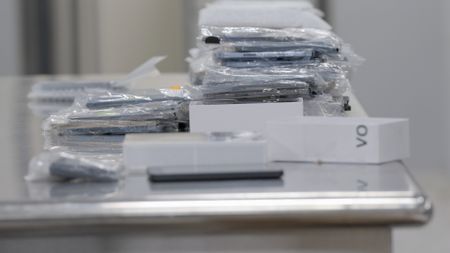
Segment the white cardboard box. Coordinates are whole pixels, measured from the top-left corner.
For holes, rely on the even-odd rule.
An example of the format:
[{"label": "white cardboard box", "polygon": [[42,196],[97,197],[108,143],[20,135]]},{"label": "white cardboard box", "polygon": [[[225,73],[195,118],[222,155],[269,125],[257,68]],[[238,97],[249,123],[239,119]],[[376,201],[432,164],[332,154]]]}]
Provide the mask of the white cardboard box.
[{"label": "white cardboard box", "polygon": [[245,131],[264,132],[267,121],[273,121],[292,118],[297,118],[303,116],[303,102],[301,99],[297,102],[268,103],[236,104],[222,104],[206,105],[199,102],[192,102],[189,109],[190,127],[190,132],[228,132]]},{"label": "white cardboard box", "polygon": [[374,118],[332,117],[300,117],[302,118],[280,121],[272,121],[267,124],[266,135],[268,142],[268,154],[269,160],[274,161],[346,162],[357,163],[381,163],[405,158],[409,157],[409,123],[408,119]]},{"label": "white cardboard box", "polygon": [[130,134],[126,136],[124,144],[124,165],[133,170],[140,170],[151,167],[187,166],[208,165],[258,164],[267,162],[267,142],[262,136],[251,133],[213,133],[209,134],[197,133],[162,133],[160,134]]}]

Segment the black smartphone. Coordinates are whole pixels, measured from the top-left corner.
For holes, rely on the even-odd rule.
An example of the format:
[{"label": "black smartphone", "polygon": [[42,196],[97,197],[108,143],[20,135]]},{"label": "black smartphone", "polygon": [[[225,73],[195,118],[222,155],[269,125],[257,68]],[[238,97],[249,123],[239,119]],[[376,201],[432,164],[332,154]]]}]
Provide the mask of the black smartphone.
[{"label": "black smartphone", "polygon": [[283,170],[274,168],[268,168],[263,165],[229,165],[219,166],[214,166],[179,167],[157,168],[148,168],[147,171],[150,182],[179,182],[202,181],[216,181],[239,180],[254,180],[277,179],[281,178],[283,175]]}]

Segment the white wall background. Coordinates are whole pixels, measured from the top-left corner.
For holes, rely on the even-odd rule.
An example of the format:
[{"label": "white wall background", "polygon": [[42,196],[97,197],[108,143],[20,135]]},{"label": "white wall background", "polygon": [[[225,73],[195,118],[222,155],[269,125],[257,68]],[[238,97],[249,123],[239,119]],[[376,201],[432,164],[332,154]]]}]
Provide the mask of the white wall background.
[{"label": "white wall background", "polygon": [[426,169],[430,167],[446,167],[448,163],[448,146],[449,140],[447,119],[449,115],[448,89],[450,65],[448,51],[450,47],[449,26],[446,10],[450,10],[448,1],[440,0],[432,1],[410,0],[398,0],[394,1],[384,0],[373,1],[365,0],[349,0],[345,1],[330,1],[330,12],[329,17],[334,26],[337,33],[353,46],[356,51],[367,60],[355,75],[352,83],[356,94],[371,116],[409,117],[411,121],[412,157],[408,162],[411,167]]},{"label": "white wall background", "polygon": [[20,73],[20,58],[21,56],[19,51],[20,47],[19,29],[18,0],[0,0],[0,75],[14,75]]},{"label": "white wall background", "polygon": [[182,0],[160,1],[134,0],[127,1],[119,0],[98,0],[99,61],[100,72],[119,72],[128,71],[152,56],[159,55],[171,55],[159,66],[168,71],[182,70],[184,66],[183,60],[185,56],[184,49],[183,17]]}]

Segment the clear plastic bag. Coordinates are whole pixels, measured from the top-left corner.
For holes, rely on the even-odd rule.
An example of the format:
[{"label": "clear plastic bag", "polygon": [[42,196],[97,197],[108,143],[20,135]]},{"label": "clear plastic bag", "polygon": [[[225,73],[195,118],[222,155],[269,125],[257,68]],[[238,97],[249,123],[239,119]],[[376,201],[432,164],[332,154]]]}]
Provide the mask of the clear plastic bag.
[{"label": "clear plastic bag", "polygon": [[173,122],[149,121],[138,121],[134,122],[126,121],[111,121],[107,122],[103,121],[92,121],[88,122],[78,121],[69,121],[71,122],[60,124],[51,125],[52,129],[51,130],[56,132],[60,135],[122,135],[130,133],[149,133],[172,132],[178,131],[179,125]]},{"label": "clear plastic bag", "polygon": [[208,140],[212,141],[223,142],[244,141],[261,141],[265,139],[263,135],[260,133],[242,131],[244,132],[211,132],[207,134],[207,136]]},{"label": "clear plastic bag", "polygon": [[80,103],[84,103],[87,109],[97,109],[114,108],[133,105],[144,104],[153,102],[180,101],[189,101],[198,97],[199,95],[196,90],[189,87],[175,86],[167,89],[154,89],[136,90],[128,92],[93,92],[87,95]]},{"label": "clear plastic bag", "polygon": [[32,111],[33,115],[37,116],[42,119],[49,117],[49,116],[69,107],[73,104],[73,100],[68,100],[70,101],[52,102],[44,102],[30,101],[28,104],[28,108]]},{"label": "clear plastic bag", "polygon": [[[188,102],[182,99],[173,99],[158,101],[152,101],[150,97],[137,97],[133,95],[125,94],[101,94],[92,95],[80,98],[76,101],[73,106],[56,114],[51,116],[43,122],[43,127],[44,131],[56,135],[121,135],[129,133],[137,133],[170,132],[177,131],[187,125],[188,117]],[[96,101],[96,106],[103,109],[90,109],[85,106]]]},{"label": "clear plastic bag", "polygon": [[201,49],[215,47],[232,48],[239,52],[250,52],[270,51],[276,49],[276,51],[289,51],[293,49],[316,48],[320,50],[332,52],[339,52],[342,45],[342,40],[332,32],[324,30],[308,28],[290,28],[278,29],[255,27],[226,27],[202,26],[200,29],[200,36],[198,39],[198,45]]},{"label": "clear plastic bag", "polygon": [[325,63],[316,65],[306,66],[302,68],[286,68],[282,67],[239,69],[222,67],[216,68],[212,67],[205,71],[202,86],[198,86],[204,95],[215,93],[223,93],[225,88],[231,92],[250,90],[252,86],[259,90],[275,91],[277,87],[287,88],[288,87],[298,89],[299,97],[313,96],[319,94],[327,93],[335,96],[344,94],[351,88],[347,76],[347,72],[337,66]]},{"label": "clear plastic bag", "polygon": [[294,82],[312,84],[317,82],[315,72],[304,69],[300,69],[272,68],[261,68],[239,69],[223,67],[211,67],[206,70],[202,85],[217,88],[224,84],[231,83],[236,86],[243,85],[270,85],[280,81],[287,80]]},{"label": "clear plastic bag", "polygon": [[91,153],[79,154],[62,151],[46,151],[36,156],[30,161],[28,173],[25,178],[28,181],[84,181],[107,182],[117,181],[124,177],[125,173],[124,167],[122,161],[122,155],[110,154],[89,154]]},{"label": "clear plastic bag", "polygon": [[276,66],[299,66],[309,64],[323,62],[313,50],[307,49],[306,50],[288,51],[282,51],[278,52],[274,51],[254,52],[239,52],[217,51],[213,54],[214,61],[222,66],[236,68],[259,68],[266,67],[268,68]]},{"label": "clear plastic bag", "polygon": [[201,50],[197,48],[194,48],[189,50],[190,56],[186,58],[186,60],[189,64],[189,74],[191,85],[195,86],[202,85],[205,72],[205,71],[208,66],[212,66],[214,64],[211,51],[206,52]]},{"label": "clear plastic bag", "polygon": [[349,98],[346,96],[333,96],[324,94],[326,95],[320,95],[313,98],[303,100],[304,112],[304,116],[323,116],[327,117],[338,116],[345,116],[345,112],[351,110],[349,103]]},{"label": "clear plastic bag", "polygon": [[63,150],[74,153],[111,154],[121,154],[123,150],[124,135],[65,135],[45,134],[44,137],[45,137],[44,148],[46,150]]},{"label": "clear plastic bag", "polygon": [[262,85],[241,85],[237,86],[232,84],[223,84],[216,88],[208,88],[205,86],[199,87],[203,92],[203,101],[209,103],[215,102],[218,103],[239,103],[276,102],[290,102],[295,101],[300,97],[307,97],[311,95],[309,85],[305,83],[296,83],[280,82],[269,87]]},{"label": "clear plastic bag", "polygon": [[84,200],[82,201],[90,200],[97,201],[100,199],[106,199],[111,198],[120,194],[124,187],[125,183],[121,181],[103,182],[99,183],[94,181],[92,182],[88,181],[84,182],[67,182],[61,181],[47,182],[37,181],[39,182],[31,181],[27,181],[26,184],[30,199],[35,200],[47,200],[63,199]]},{"label": "clear plastic bag", "polygon": [[284,84],[280,83],[271,87],[257,86],[253,85],[249,86],[240,85],[242,86],[234,86],[222,85],[220,89],[208,90],[205,89],[204,95],[204,99],[243,99],[247,98],[249,99],[268,98],[266,99],[275,98],[293,98],[306,97],[312,94],[307,86],[300,83],[290,84]]},{"label": "clear plastic bag", "polygon": [[29,94],[28,95],[29,100],[34,102],[51,103],[62,103],[60,102],[72,103],[76,97],[83,96],[97,90],[100,91],[125,92],[132,86],[135,81],[145,77],[159,74],[159,72],[156,68],[156,64],[162,61],[165,57],[158,56],[151,58],[131,72],[130,74],[118,80],[101,80],[97,81],[91,80],[65,80],[45,81],[39,82],[33,85]]},{"label": "clear plastic bag", "polygon": [[306,28],[294,28],[276,29],[252,27],[200,27],[201,34],[198,40],[198,45],[201,51],[215,50],[213,58],[216,63],[224,66],[233,67],[270,67],[276,65],[289,65],[293,66],[311,63],[324,62],[332,62],[341,66],[354,67],[359,65],[363,60],[352,51],[351,47],[330,31]]},{"label": "clear plastic bag", "polygon": [[125,91],[127,88],[120,86],[116,86],[113,81],[101,81],[79,80],[69,80],[65,81],[45,81],[39,82],[33,85],[31,91],[28,95],[28,99],[39,102],[73,102],[74,98],[80,95],[86,94],[90,90],[102,90],[121,91]]}]

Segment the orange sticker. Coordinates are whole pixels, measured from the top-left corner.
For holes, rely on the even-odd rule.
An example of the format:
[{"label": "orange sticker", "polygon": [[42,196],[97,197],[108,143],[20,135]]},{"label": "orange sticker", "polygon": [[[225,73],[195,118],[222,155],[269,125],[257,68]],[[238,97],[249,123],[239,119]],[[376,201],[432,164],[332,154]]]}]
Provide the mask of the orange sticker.
[{"label": "orange sticker", "polygon": [[182,86],[178,85],[173,85],[169,87],[169,89],[176,90],[181,90],[182,88]]}]

